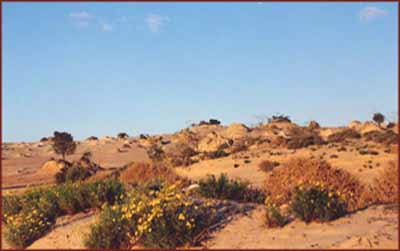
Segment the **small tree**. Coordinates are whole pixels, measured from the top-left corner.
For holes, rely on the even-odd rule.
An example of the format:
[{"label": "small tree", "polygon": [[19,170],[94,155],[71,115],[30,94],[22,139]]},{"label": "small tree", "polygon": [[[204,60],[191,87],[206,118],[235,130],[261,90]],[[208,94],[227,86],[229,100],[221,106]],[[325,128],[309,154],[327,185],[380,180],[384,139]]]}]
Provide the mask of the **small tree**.
[{"label": "small tree", "polygon": [[53,148],[56,153],[62,155],[62,159],[65,160],[65,155],[69,155],[74,153],[76,149],[76,144],[73,139],[72,135],[66,132],[61,132],[55,131],[54,133],[53,144]]},{"label": "small tree", "polygon": [[383,114],[379,113],[375,113],[373,116],[373,121],[375,121],[380,127],[381,125],[384,121],[385,120],[385,116]]}]

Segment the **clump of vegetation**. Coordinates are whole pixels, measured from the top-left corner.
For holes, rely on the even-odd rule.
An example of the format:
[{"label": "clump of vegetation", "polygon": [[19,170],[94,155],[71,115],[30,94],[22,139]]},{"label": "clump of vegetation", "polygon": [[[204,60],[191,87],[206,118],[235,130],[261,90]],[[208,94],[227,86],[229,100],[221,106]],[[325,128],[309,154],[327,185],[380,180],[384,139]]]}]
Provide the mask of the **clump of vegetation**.
[{"label": "clump of vegetation", "polygon": [[363,138],[367,141],[372,141],[376,143],[379,143],[387,145],[393,144],[397,144],[398,142],[398,134],[397,134],[391,130],[387,130],[383,131],[371,131],[364,134],[363,133]]},{"label": "clump of vegetation", "polygon": [[228,154],[225,150],[222,149],[218,149],[218,150],[210,152],[204,153],[206,154],[206,158],[211,159],[215,159],[229,156],[229,152]]},{"label": "clump of vegetation", "polygon": [[325,143],[318,133],[308,128],[295,127],[289,131],[290,137],[286,142],[288,149],[295,149],[304,148],[313,145],[321,145]]},{"label": "clump of vegetation", "polygon": [[347,206],[344,199],[340,197],[340,192],[334,192],[324,188],[323,183],[318,182],[313,186],[299,186],[295,188],[290,204],[290,209],[294,214],[298,218],[308,223],[315,220],[315,221],[324,222],[333,220],[345,215]]},{"label": "clump of vegetation", "polygon": [[55,174],[56,183],[58,184],[66,182],[73,182],[85,180],[96,173],[97,171],[103,169],[91,160],[92,154],[91,152],[84,152],[79,161],[76,161],[72,163],[66,161],[62,161],[64,165],[62,169]]},{"label": "clump of vegetation", "polygon": [[275,122],[286,122],[291,123],[290,117],[282,114],[275,114],[277,115],[272,115],[272,117],[270,118],[268,118],[268,123]]},{"label": "clump of vegetation", "polygon": [[159,191],[152,191],[147,194],[138,195],[137,193],[133,193],[127,197],[126,203],[106,208],[101,215],[98,223],[91,227],[91,231],[84,241],[87,248],[111,248],[115,249],[124,248],[130,249],[135,245],[141,245],[152,248],[173,248],[185,246],[195,246],[199,242],[201,234],[207,227],[211,225],[213,218],[213,213],[209,205],[200,203],[195,203],[177,189],[178,186],[174,184],[163,188]]},{"label": "clump of vegetation", "polygon": [[377,155],[380,153],[376,151],[375,150],[367,149],[366,149],[360,149],[359,152],[360,155]]},{"label": "clump of vegetation", "polygon": [[382,172],[374,181],[373,186],[373,192],[376,196],[376,203],[399,203],[398,178],[399,173],[398,172],[398,168],[396,162],[389,162],[388,165]]},{"label": "clump of vegetation", "polygon": [[373,121],[377,123],[380,128],[381,126],[381,125],[385,120],[385,116],[381,113],[374,113],[373,116]]},{"label": "clump of vegetation", "polygon": [[98,139],[99,138],[95,136],[91,136],[87,138],[87,140],[92,141],[97,141]]},{"label": "clump of vegetation", "polygon": [[54,150],[56,154],[58,154],[62,155],[62,159],[65,160],[65,155],[70,155],[74,153],[76,149],[76,144],[73,139],[72,135],[66,132],[59,132],[55,131],[54,133],[53,142],[53,150]]},{"label": "clump of vegetation", "polygon": [[320,128],[320,127],[319,123],[313,120],[314,121],[310,121],[308,127],[310,130],[315,130]]},{"label": "clump of vegetation", "polygon": [[271,202],[270,197],[266,197],[265,201],[266,217],[265,215],[266,224],[269,228],[282,227],[288,223],[289,219],[287,215],[282,214],[280,209],[275,204]]},{"label": "clump of vegetation", "polygon": [[280,163],[275,161],[264,160],[260,162],[258,166],[260,170],[261,170],[265,172],[270,172],[276,167],[280,165]]},{"label": "clump of vegetation", "polygon": [[348,139],[357,139],[361,138],[361,135],[356,130],[349,128],[347,128],[332,134],[328,136],[328,142],[342,142]]},{"label": "clump of vegetation", "polygon": [[119,133],[118,132],[117,138],[120,139],[125,139],[129,137],[129,135],[127,133],[123,132]]},{"label": "clump of vegetation", "polygon": [[3,196],[3,220],[6,226],[5,239],[14,247],[23,248],[29,245],[34,241],[44,235],[54,224],[56,217],[66,214],[73,214],[90,208],[101,207],[104,203],[112,205],[122,200],[125,190],[121,183],[114,180],[107,180],[91,183],[70,184],[72,183],[55,186],[30,190],[19,196]]},{"label": "clump of vegetation", "polygon": [[[201,120],[198,124],[199,126],[208,125],[219,125],[222,123],[219,120],[215,119],[209,119],[209,121],[207,121]],[[192,124],[192,126],[194,125],[196,124]]]},{"label": "clump of vegetation", "polygon": [[47,142],[50,140],[46,137],[42,137],[40,140],[40,142],[45,143],[43,142]]},{"label": "clump of vegetation", "polygon": [[178,176],[173,169],[161,163],[153,163],[153,164],[138,162],[140,163],[136,163],[128,164],[120,174],[119,179],[123,182],[127,184],[136,185],[144,185],[153,180],[162,180],[170,184],[174,183],[178,181],[181,181],[186,184],[187,182],[186,180]]},{"label": "clump of vegetation", "polygon": [[371,204],[372,200],[371,195],[365,185],[360,182],[357,178],[345,170],[334,168],[327,162],[319,159],[299,158],[291,158],[288,162],[281,163],[281,167],[273,170],[270,174],[265,183],[264,189],[273,202],[277,204],[278,206],[289,203],[294,189],[299,183],[306,184],[312,184],[316,182],[324,182],[326,189],[339,192],[345,196],[347,204],[347,210],[351,212],[365,207]]},{"label": "clump of vegetation", "polygon": [[180,166],[188,166],[195,162],[192,159],[193,156],[197,155],[197,152],[191,147],[188,144],[184,143],[177,143],[176,145],[175,143],[173,150],[167,153],[166,157],[169,161],[173,167]]},{"label": "clump of vegetation", "polygon": [[161,162],[163,161],[165,157],[165,153],[162,148],[162,147],[155,143],[153,143],[148,147],[147,152],[147,153],[150,159],[155,163]]},{"label": "clump of vegetation", "polygon": [[226,174],[221,174],[217,179],[214,175],[210,175],[206,178],[199,181],[199,191],[201,195],[207,198],[212,198],[229,200],[233,200],[241,202],[248,202],[263,203],[265,199],[265,195],[263,191],[250,187],[248,182],[244,182],[239,180],[230,180]]}]

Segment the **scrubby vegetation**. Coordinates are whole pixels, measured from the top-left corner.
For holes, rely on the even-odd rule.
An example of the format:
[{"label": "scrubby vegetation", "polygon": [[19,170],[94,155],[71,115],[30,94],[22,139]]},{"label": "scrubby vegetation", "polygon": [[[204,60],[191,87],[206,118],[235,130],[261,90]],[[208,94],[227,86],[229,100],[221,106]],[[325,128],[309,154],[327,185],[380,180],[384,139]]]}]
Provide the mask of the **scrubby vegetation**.
[{"label": "scrubby vegetation", "polygon": [[280,163],[275,161],[265,160],[264,160],[260,162],[258,166],[259,168],[259,170],[266,172],[270,172],[276,167],[280,165]]},{"label": "scrubby vegetation", "polygon": [[340,197],[341,193],[337,192],[331,191],[325,188],[324,183],[320,182],[317,182],[313,185],[298,186],[294,189],[293,196],[290,202],[290,209],[296,217],[308,223],[314,220],[321,222],[330,221],[338,218],[346,214],[347,205],[346,205],[344,196]]},{"label": "scrubby vegetation", "polygon": [[261,190],[250,187],[249,183],[238,180],[230,180],[226,174],[221,174],[217,179],[214,175],[210,175],[205,179],[201,179],[199,182],[199,190],[201,195],[207,198],[213,198],[220,199],[233,200],[241,202],[248,202],[263,203],[265,196]]},{"label": "scrubby vegetation", "polygon": [[195,162],[195,161],[191,158],[197,154],[197,153],[193,148],[189,146],[189,144],[180,142],[174,145],[174,149],[166,153],[166,158],[173,167],[180,166],[188,166]]},{"label": "scrubby vegetation", "polygon": [[394,162],[389,162],[388,165],[374,181],[373,188],[373,193],[375,194],[377,203],[399,203],[398,179],[399,175],[397,164]]},{"label": "scrubby vegetation", "polygon": [[278,206],[270,200],[270,197],[266,197],[265,202],[265,206],[266,214],[265,218],[267,227],[272,228],[278,227],[282,227],[289,222],[289,217],[281,212],[280,208],[276,207]]},{"label": "scrubby vegetation", "polygon": [[387,145],[393,144],[397,144],[398,142],[398,134],[397,134],[391,130],[386,130],[384,131],[371,131],[364,134],[363,135],[363,139],[364,137],[366,141],[372,141],[376,143],[381,143]]},{"label": "scrubby vegetation", "polygon": [[138,194],[133,192],[129,195],[123,204],[106,208],[100,216],[100,220],[96,225],[92,226],[90,234],[86,238],[85,245],[89,248],[130,248],[136,245],[143,245],[144,247],[159,248],[173,248],[185,246],[195,246],[199,240],[198,238],[203,230],[210,225],[213,219],[211,208],[205,204],[193,201],[177,190],[176,184],[162,188],[160,191],[151,191],[146,194]]},{"label": "scrubby vegetation", "polygon": [[331,167],[330,164],[322,160],[302,158],[293,158],[288,161],[283,163],[281,167],[273,170],[265,183],[265,191],[271,198],[272,202],[277,204],[278,206],[289,203],[294,189],[299,183],[304,185],[311,184],[318,182],[324,182],[326,189],[339,192],[345,196],[347,204],[347,210],[351,212],[365,207],[371,204],[373,200],[373,196],[365,186],[355,177],[349,173],[343,170]]},{"label": "scrubby vegetation", "polygon": [[129,137],[129,135],[127,133],[123,132],[119,133],[118,132],[117,138],[120,139],[125,139]]},{"label": "scrubby vegetation", "polygon": [[328,142],[342,142],[349,139],[357,139],[361,138],[361,135],[356,130],[348,128],[342,130],[332,134],[328,136]]},{"label": "scrubby vegetation", "polygon": [[140,163],[131,163],[124,167],[120,174],[120,180],[124,183],[134,185],[144,185],[150,182],[154,182],[154,180],[161,180],[167,182],[168,184],[172,184],[180,180],[183,184],[187,184],[187,180],[178,176],[173,169],[161,163],[151,163],[153,164],[138,162]]},{"label": "scrubby vegetation", "polygon": [[5,238],[12,246],[20,248],[28,246],[35,240],[41,237],[51,228],[55,221],[56,217],[66,214],[73,214],[91,208],[96,208],[100,207],[105,203],[111,205],[121,200],[125,191],[121,183],[114,180],[105,181],[90,183],[83,183],[65,184],[52,187],[34,189],[25,193],[20,196],[5,196],[2,198],[3,202],[2,212],[3,212],[3,220],[6,226]]},{"label": "scrubby vegetation", "polygon": [[75,161],[71,163],[67,161],[63,160],[57,160],[63,164],[63,168],[55,174],[55,179],[58,184],[66,182],[73,182],[85,180],[95,174],[98,171],[103,169],[91,160],[92,152],[85,152],[82,156],[79,161]]},{"label": "scrubby vegetation", "polygon": [[268,118],[268,123],[275,122],[286,122],[291,123],[290,117],[286,115],[280,114],[275,114],[277,115],[272,115],[271,118]]},{"label": "scrubby vegetation", "polygon": [[308,128],[295,127],[289,131],[290,137],[287,141],[286,144],[288,149],[297,149],[307,147],[313,145],[319,145],[324,144],[323,140],[317,132]]}]

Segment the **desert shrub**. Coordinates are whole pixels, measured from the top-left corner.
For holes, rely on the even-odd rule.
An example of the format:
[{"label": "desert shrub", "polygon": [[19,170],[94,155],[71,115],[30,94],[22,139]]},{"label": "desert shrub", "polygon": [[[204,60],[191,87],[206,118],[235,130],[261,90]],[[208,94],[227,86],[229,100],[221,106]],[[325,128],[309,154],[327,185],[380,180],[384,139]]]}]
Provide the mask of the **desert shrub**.
[{"label": "desert shrub", "polygon": [[40,140],[40,142],[43,142],[41,143],[46,142],[47,142],[50,140],[46,137],[42,137]]},{"label": "desert shrub", "polygon": [[18,213],[22,210],[22,205],[21,198],[18,196],[13,195],[9,195],[7,196],[3,196],[2,199],[2,213],[4,217],[3,216],[2,220],[5,221],[6,217],[10,215],[14,215]]},{"label": "desert shrub", "polygon": [[198,236],[205,228],[211,224],[212,217],[212,211],[209,206],[199,203],[195,203],[183,194],[177,189],[178,185],[174,185],[163,187],[160,191],[154,191],[145,195],[129,194],[125,204],[117,205],[106,208],[100,216],[100,221],[91,227],[91,231],[85,239],[85,245],[89,248],[130,248],[137,244],[153,248],[174,248],[186,245],[196,245],[198,241]]},{"label": "desert shrub", "polygon": [[268,118],[268,123],[275,122],[286,122],[291,123],[290,117],[282,114],[278,114],[276,115],[272,115],[272,117],[270,118]]},{"label": "desert shrub", "polygon": [[320,126],[318,122],[314,121],[310,121],[308,125],[308,128],[311,130],[315,130],[320,128]]},{"label": "desert shrub", "polygon": [[363,138],[367,141],[372,141],[376,143],[380,143],[388,145],[391,144],[397,144],[398,142],[398,134],[397,134],[391,130],[387,130],[383,131],[371,131],[364,134],[363,133]]},{"label": "desert shrub", "polygon": [[266,213],[265,218],[266,224],[269,228],[282,227],[288,223],[289,219],[287,215],[283,215],[280,209],[275,205],[277,204],[272,203],[269,197],[266,197],[265,202],[265,207]]},{"label": "desert shrub", "polygon": [[[108,180],[91,183],[66,183],[61,185],[49,187],[32,189],[19,196],[12,197],[5,197],[2,202],[7,201],[3,206],[7,211],[3,213],[3,220],[8,230],[7,239],[13,246],[20,247],[24,247],[43,235],[51,225],[47,224],[46,222],[54,223],[56,217],[65,214],[73,214],[89,208],[99,207],[105,204],[113,205],[122,201],[125,191],[123,185],[119,182],[115,180]],[[34,215],[36,219],[31,219]]]},{"label": "desert shrub", "polygon": [[[43,192],[41,197],[36,200],[34,205],[30,200],[26,205],[22,205],[22,210],[15,214],[8,215],[4,214],[4,221],[6,226],[5,237],[6,241],[14,247],[19,248],[23,248],[31,244],[32,242],[46,234],[52,226],[54,224],[57,210],[57,204],[53,203],[54,195],[47,192]],[[29,207],[25,206],[29,204]]]},{"label": "desert shrub", "polygon": [[264,160],[260,162],[258,166],[260,171],[268,172],[272,171],[275,167],[279,166],[280,164],[279,162],[267,160]]},{"label": "desert shrub", "polygon": [[210,152],[208,152],[206,153],[206,157],[209,159],[215,159],[229,156],[229,153],[228,153],[221,149],[218,149],[218,150]]},{"label": "desert shrub", "polygon": [[221,123],[219,120],[215,119],[209,119],[209,125],[220,125]]},{"label": "desert shrub", "polygon": [[265,183],[264,189],[273,202],[279,206],[288,203],[292,196],[292,192],[299,183],[308,184],[312,184],[316,182],[324,182],[326,189],[337,191],[344,195],[346,199],[348,211],[354,211],[358,209],[364,208],[372,203],[366,186],[361,183],[357,178],[345,170],[333,168],[329,163],[323,160],[303,158],[292,158],[281,164],[280,168],[274,169],[266,180]]},{"label": "desert shrub", "polygon": [[292,198],[290,202],[290,209],[294,214],[298,218],[308,223],[314,220],[321,222],[330,221],[338,218],[346,214],[346,209],[347,207],[345,202],[340,196],[340,192],[335,193],[335,192],[325,189],[322,185],[323,183],[320,183],[321,185],[309,186],[304,187],[300,185],[300,186],[295,188]]},{"label": "desert shrub", "polygon": [[74,182],[84,180],[88,178],[102,168],[95,163],[91,161],[92,152],[85,152],[81,157],[79,161],[76,161],[72,163],[64,161],[64,165],[55,175],[55,179],[57,184],[68,182]]},{"label": "desert shrub", "polygon": [[324,140],[320,137],[318,133],[308,128],[295,127],[290,130],[289,135],[290,133],[290,138],[288,139],[286,144],[287,144],[288,149],[297,149],[307,147],[311,145],[319,145],[324,144]]},{"label": "desert shrub", "polygon": [[165,153],[162,148],[158,144],[154,143],[153,143],[148,147],[147,152],[147,153],[150,159],[154,162],[162,162],[165,157]]},{"label": "desert shrub", "polygon": [[366,149],[360,149],[359,152],[360,155],[377,155],[380,153],[376,151],[375,150],[367,149]]},{"label": "desert shrub", "polygon": [[72,135],[66,132],[59,132],[55,131],[54,134],[53,140],[53,144],[52,146],[55,153],[62,155],[63,160],[65,160],[65,155],[69,155],[74,153],[76,149],[76,144],[73,139]]},{"label": "desert shrub", "polygon": [[95,136],[91,136],[86,139],[88,140],[91,141],[89,140],[97,141],[98,139],[99,138]]},{"label": "desert shrub", "polygon": [[243,202],[250,202],[263,203],[265,197],[264,193],[260,190],[250,187],[248,182],[244,182],[239,180],[230,180],[226,174],[221,174],[217,179],[214,175],[210,175],[206,178],[199,181],[199,191],[201,195],[207,198],[211,198],[233,200]]},{"label": "desert shrub", "polygon": [[397,125],[393,122],[389,122],[386,127],[386,128],[390,129],[395,127]]},{"label": "desert shrub", "polygon": [[123,132],[119,133],[118,132],[117,138],[120,139],[125,139],[129,137],[130,136],[126,133]]},{"label": "desert shrub", "polygon": [[382,171],[378,177],[374,179],[373,186],[373,194],[375,194],[376,202],[379,203],[399,203],[398,184],[398,175],[399,177],[398,168],[396,162],[389,162],[387,167]]},{"label": "desert shrub", "polygon": [[185,143],[178,143],[174,145],[173,150],[169,151],[166,155],[167,158],[173,167],[180,166],[188,166],[195,162],[190,158],[196,155],[197,153],[194,149],[187,144]]},{"label": "desert shrub", "polygon": [[6,225],[5,238],[13,247],[19,248],[23,248],[29,245],[39,238],[46,234],[51,227],[54,223],[53,220],[47,218],[44,213],[34,208],[31,212],[21,212],[16,215],[8,217],[6,221]]},{"label": "desert shrub", "polygon": [[361,138],[361,135],[356,130],[349,128],[347,128],[340,131],[334,133],[328,136],[328,142],[342,142],[348,139],[357,139]]},{"label": "desert shrub", "polygon": [[167,182],[171,184],[184,179],[178,176],[173,169],[163,164],[159,163],[151,163],[153,164],[138,162],[140,163],[133,163],[126,166],[125,170],[122,171],[119,178],[123,182],[129,184],[140,185],[144,185],[150,181],[158,178]]},{"label": "desert shrub", "polygon": [[99,222],[96,224],[91,226],[90,233],[84,240],[84,246],[92,248],[111,248],[109,249],[127,248],[128,240],[127,234],[130,230],[128,228],[129,224],[128,220],[123,217],[122,207],[118,206],[112,207],[107,207],[102,211]]}]

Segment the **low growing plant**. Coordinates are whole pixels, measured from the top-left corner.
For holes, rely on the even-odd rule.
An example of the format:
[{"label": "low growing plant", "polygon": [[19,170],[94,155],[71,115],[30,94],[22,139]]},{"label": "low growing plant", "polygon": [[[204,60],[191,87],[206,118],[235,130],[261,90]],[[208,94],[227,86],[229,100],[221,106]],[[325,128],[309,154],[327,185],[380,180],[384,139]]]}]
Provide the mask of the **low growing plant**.
[{"label": "low growing plant", "polygon": [[263,203],[265,198],[264,193],[260,190],[250,187],[248,182],[237,180],[230,180],[226,174],[221,174],[217,179],[214,175],[210,175],[205,179],[201,179],[199,183],[199,191],[201,195],[207,198],[225,199],[230,200],[234,200],[242,202],[248,202]]},{"label": "low growing plant", "polygon": [[347,206],[344,200],[340,197],[340,193],[336,193],[332,191],[325,189],[318,184],[314,186],[308,186],[304,187],[300,185],[301,186],[296,187],[294,192],[293,197],[290,203],[290,208],[294,215],[298,218],[308,223],[315,220],[315,221],[324,222],[333,220],[338,218],[346,214],[346,208]]}]

